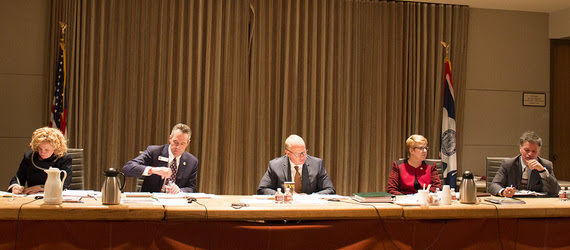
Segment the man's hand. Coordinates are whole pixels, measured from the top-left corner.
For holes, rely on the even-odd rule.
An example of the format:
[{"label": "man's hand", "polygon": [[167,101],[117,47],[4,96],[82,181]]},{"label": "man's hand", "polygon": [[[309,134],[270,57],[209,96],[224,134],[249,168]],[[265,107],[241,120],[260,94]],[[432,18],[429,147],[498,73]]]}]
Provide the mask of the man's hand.
[{"label": "man's hand", "polygon": [[44,191],[43,187],[40,185],[34,185],[36,186],[29,187],[25,189],[24,189],[23,193],[27,195],[30,194],[36,194],[36,193]]},{"label": "man's hand", "polygon": [[178,194],[180,192],[180,188],[174,183],[173,184],[165,186],[167,193],[176,194]]},{"label": "man's hand", "polygon": [[516,189],[512,187],[508,187],[506,188],[505,188],[503,192],[503,196],[506,197],[512,198],[514,196]]},{"label": "man's hand", "polygon": [[542,171],[546,169],[535,159],[534,159],[532,160],[527,161],[527,166],[531,169],[535,169],[539,171]]},{"label": "man's hand", "polygon": [[154,174],[161,176],[162,179],[168,178],[172,175],[172,171],[170,168],[166,167],[152,167],[151,171],[153,175]]},{"label": "man's hand", "polygon": [[13,186],[11,190],[13,194],[20,194],[24,191],[24,187],[22,186]]}]

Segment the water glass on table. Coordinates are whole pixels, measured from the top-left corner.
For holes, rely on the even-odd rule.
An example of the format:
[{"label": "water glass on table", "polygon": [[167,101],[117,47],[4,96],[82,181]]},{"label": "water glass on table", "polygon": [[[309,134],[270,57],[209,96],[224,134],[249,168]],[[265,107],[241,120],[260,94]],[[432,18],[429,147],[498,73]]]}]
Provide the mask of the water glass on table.
[{"label": "water glass on table", "polygon": [[427,206],[428,204],[428,202],[429,190],[425,189],[420,189],[417,194],[418,198],[418,202],[419,202],[421,206]]},{"label": "water glass on table", "polygon": [[169,179],[167,179],[165,183],[165,184],[164,188],[166,193],[170,193],[170,191],[173,187],[174,183]]}]

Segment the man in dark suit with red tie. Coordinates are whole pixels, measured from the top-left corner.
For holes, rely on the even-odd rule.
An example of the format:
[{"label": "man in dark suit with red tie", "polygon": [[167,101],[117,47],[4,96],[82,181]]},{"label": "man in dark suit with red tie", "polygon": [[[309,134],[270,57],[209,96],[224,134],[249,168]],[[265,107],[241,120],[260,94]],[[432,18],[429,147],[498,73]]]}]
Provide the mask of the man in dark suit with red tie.
[{"label": "man in dark suit with red tie", "polygon": [[126,163],[123,167],[123,171],[126,176],[137,177],[145,177],[140,191],[145,192],[166,192],[175,194],[181,192],[185,192],[190,193],[197,192],[196,184],[198,164],[198,159],[191,154],[185,151],[190,142],[191,132],[190,127],[184,124],[176,124],[172,130],[169,139],[169,144],[161,145],[151,145],[141,154],[134,159]]},{"label": "man in dark suit with red tie", "polygon": [[267,171],[260,182],[257,191],[258,194],[262,194],[271,195],[276,193],[277,188],[281,188],[284,193],[284,182],[295,181],[295,190],[291,190],[291,192],[310,194],[314,193],[325,194],[335,194],[335,189],[325,169],[321,159],[308,155],[304,141],[299,135],[290,135],[285,142],[285,151],[286,155],[270,161]]}]

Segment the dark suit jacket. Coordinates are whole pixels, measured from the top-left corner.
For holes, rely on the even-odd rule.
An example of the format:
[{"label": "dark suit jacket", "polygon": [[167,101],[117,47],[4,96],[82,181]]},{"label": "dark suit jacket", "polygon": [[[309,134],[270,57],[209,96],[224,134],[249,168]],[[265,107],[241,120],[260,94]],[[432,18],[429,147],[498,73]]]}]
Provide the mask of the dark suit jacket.
[{"label": "dark suit jacket", "polygon": [[[307,155],[306,160],[302,168],[302,193],[311,194],[311,193],[328,194],[335,194],[335,189],[324,167],[323,162],[321,159]],[[261,180],[257,190],[257,194],[275,194],[277,189],[280,188],[284,191],[284,182],[293,181],[291,174],[291,168],[289,158],[286,156],[282,156],[274,159],[269,162],[268,169]]]},{"label": "dark suit jacket", "polygon": [[[486,190],[493,195],[498,195],[501,189],[512,186],[518,189],[522,179],[522,168],[520,155],[503,161],[492,182]],[[545,192],[549,195],[553,196],[558,194],[560,187],[554,175],[552,162],[542,158],[538,157],[539,163],[549,172],[549,177],[545,179],[541,178],[540,174],[538,170],[532,170],[528,183],[528,190],[540,192]]]},{"label": "dark suit jacket", "polygon": [[[123,171],[126,176],[137,177],[141,177],[146,167],[168,167],[168,162],[162,161],[159,160],[159,156],[167,158],[169,157],[169,144],[163,145],[151,145],[141,154],[134,159],[126,163],[123,167]],[[175,182],[181,191],[190,193],[197,192],[196,183],[198,164],[198,159],[188,152],[184,152],[181,156]],[[160,192],[165,181],[158,175],[145,176],[140,192]]]}]

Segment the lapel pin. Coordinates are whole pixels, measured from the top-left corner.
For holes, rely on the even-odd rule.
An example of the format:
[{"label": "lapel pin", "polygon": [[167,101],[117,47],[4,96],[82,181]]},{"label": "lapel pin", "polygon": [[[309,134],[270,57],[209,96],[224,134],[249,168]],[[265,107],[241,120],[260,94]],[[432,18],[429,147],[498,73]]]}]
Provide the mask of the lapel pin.
[{"label": "lapel pin", "polygon": [[186,162],[183,162],[184,167],[186,164]]}]

